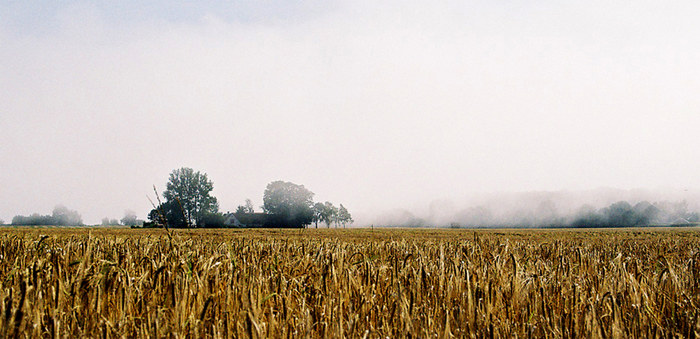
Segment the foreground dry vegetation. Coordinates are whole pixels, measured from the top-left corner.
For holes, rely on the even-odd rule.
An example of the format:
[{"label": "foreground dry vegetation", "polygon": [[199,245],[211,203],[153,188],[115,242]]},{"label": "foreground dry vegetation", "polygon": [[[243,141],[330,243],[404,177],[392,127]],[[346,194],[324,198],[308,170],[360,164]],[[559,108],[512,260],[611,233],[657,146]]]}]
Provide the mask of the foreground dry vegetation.
[{"label": "foreground dry vegetation", "polygon": [[670,230],[574,231],[362,230],[256,230],[194,231],[74,229],[5,229],[0,229],[0,337],[341,337],[492,337],[700,337],[700,232],[696,229]]}]

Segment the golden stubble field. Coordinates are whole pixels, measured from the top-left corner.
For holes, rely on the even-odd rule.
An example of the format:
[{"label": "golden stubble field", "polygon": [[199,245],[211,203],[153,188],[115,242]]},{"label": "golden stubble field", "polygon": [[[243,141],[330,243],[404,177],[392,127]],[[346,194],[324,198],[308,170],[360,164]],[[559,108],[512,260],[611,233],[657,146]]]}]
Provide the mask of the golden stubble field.
[{"label": "golden stubble field", "polygon": [[546,230],[399,230],[380,229],[316,230],[177,230],[22,228],[0,228],[0,337],[175,337],[371,337],[501,337],[615,338],[620,337],[700,337],[700,229]]}]

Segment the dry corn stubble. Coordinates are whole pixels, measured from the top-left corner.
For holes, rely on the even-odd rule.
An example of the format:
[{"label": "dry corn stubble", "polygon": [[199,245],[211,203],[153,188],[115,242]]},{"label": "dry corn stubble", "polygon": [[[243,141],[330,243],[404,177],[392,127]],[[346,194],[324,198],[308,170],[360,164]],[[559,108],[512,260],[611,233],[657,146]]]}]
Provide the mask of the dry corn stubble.
[{"label": "dry corn stubble", "polygon": [[101,229],[0,229],[0,336],[5,337],[295,337],[516,337],[700,337],[700,232],[696,229],[670,230],[635,229],[602,231],[564,230],[560,231],[379,230],[173,230],[169,236],[161,230]]}]

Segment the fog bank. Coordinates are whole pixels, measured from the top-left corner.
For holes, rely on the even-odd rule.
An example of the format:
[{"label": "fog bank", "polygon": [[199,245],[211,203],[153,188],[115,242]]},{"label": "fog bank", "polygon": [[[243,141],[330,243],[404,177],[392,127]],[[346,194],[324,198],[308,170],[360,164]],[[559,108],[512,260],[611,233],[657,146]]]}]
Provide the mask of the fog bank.
[{"label": "fog bank", "polygon": [[[425,205],[416,204],[413,208],[399,208],[357,216],[357,225],[409,227],[553,227],[586,226],[590,227],[611,226],[622,223],[629,226],[655,224],[667,224],[693,222],[700,210],[700,191],[674,190],[629,190],[603,188],[583,191],[546,191],[511,193],[493,193],[474,196],[458,201],[446,199],[433,201]],[[637,213],[642,220],[624,220],[614,213]],[[637,217],[629,214],[629,218]]]}]

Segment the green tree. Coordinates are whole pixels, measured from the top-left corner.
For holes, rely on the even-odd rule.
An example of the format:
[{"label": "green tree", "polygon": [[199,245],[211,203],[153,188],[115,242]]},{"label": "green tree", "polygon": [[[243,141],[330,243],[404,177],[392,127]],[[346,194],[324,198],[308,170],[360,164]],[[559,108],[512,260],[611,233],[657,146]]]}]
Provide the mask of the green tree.
[{"label": "green tree", "polygon": [[313,220],[312,220],[315,224],[315,228],[318,228],[318,225],[319,221],[323,221],[323,217],[325,212],[325,206],[322,202],[318,202],[313,205],[312,209],[313,215]]},{"label": "green tree", "polygon": [[[218,214],[218,200],[210,194],[213,189],[213,183],[208,177],[206,173],[201,173],[190,168],[183,167],[170,173],[169,180],[163,195],[166,201],[158,208],[151,211],[149,218],[154,221],[167,222],[169,226],[178,227],[203,226],[203,219],[211,214]],[[166,220],[161,220],[164,216]]]},{"label": "green tree", "polygon": [[122,224],[128,226],[141,225],[143,224],[143,220],[139,220],[136,214],[131,210],[126,210],[124,214],[124,217],[120,220]]},{"label": "green tree", "polygon": [[246,199],[245,201],[245,205],[239,205],[237,208],[235,213],[238,214],[254,213],[254,207],[251,199]]},{"label": "green tree", "polygon": [[254,213],[254,207],[251,199],[246,199],[245,202],[245,208],[248,214],[249,213]]},{"label": "green tree", "polygon": [[176,201],[166,201],[149,212],[148,219],[157,224],[166,225],[169,227],[177,227],[175,228],[187,227],[192,224],[187,223],[180,204]]},{"label": "green tree", "polygon": [[314,214],[312,208],[314,194],[302,185],[298,185],[290,182],[279,181],[275,181],[268,184],[264,192],[263,201],[263,209],[265,213],[275,214],[282,224],[278,226],[300,228],[310,224],[313,220]]},{"label": "green tree", "polygon": [[57,205],[54,209],[52,213],[53,224],[57,225],[66,226],[78,226],[83,225],[82,217],[77,211],[69,209],[62,205]]},{"label": "green tree", "polygon": [[322,216],[322,220],[326,223],[327,227],[328,228],[329,228],[331,224],[335,222],[337,227],[338,208],[333,205],[332,203],[327,201],[324,205],[324,210]]},{"label": "green tree", "polygon": [[340,224],[345,228],[347,224],[352,224],[354,221],[349,211],[341,204],[340,204],[338,212],[338,216],[337,219]]}]

